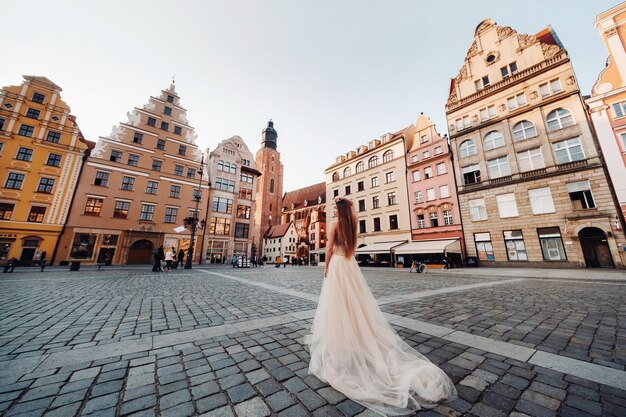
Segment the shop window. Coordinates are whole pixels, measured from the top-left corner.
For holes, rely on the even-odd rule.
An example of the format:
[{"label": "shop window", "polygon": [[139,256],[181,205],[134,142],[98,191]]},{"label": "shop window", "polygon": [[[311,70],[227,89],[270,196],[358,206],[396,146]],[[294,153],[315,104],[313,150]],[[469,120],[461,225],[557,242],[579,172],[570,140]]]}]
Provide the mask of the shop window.
[{"label": "shop window", "polygon": [[567,259],[563,244],[562,236],[558,227],[551,227],[549,228],[539,228],[537,229],[543,255],[543,259],[547,261],[563,261]]},{"label": "shop window", "polygon": [[495,259],[491,240],[489,231],[485,233],[475,233],[474,236],[478,258],[482,261],[494,261]]},{"label": "shop window", "polygon": [[511,231],[505,231],[503,232],[506,250],[507,250],[507,256],[509,261],[524,261],[528,260],[527,255],[525,248],[522,231],[520,230],[513,230]]},{"label": "shop window", "polygon": [[92,258],[97,238],[97,234],[75,233],[71,251],[69,256],[73,259],[88,259]]}]

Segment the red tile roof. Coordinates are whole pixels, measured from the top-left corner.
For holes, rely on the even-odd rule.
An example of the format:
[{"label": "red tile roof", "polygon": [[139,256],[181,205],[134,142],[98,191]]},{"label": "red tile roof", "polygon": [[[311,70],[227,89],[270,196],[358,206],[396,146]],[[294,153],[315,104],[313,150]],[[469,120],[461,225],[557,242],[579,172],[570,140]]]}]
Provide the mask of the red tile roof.
[{"label": "red tile roof", "polygon": [[287,232],[289,228],[292,224],[292,222],[290,222],[290,223],[273,226],[268,229],[264,235],[264,238],[275,238],[284,236]]},{"label": "red tile roof", "polygon": [[282,207],[286,210],[292,210],[292,204],[294,208],[301,208],[305,207],[305,201],[308,201],[307,206],[313,206],[318,204],[318,198],[322,196],[322,204],[325,203],[326,185],[324,181],[316,184],[292,191],[285,193],[285,194],[282,200]]}]

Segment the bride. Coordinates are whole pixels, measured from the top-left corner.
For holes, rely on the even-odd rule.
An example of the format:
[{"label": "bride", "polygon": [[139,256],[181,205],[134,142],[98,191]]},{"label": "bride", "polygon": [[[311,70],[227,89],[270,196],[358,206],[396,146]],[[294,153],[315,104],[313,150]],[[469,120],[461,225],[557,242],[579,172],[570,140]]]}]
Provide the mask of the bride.
[{"label": "bride", "polygon": [[422,408],[434,407],[438,402],[456,398],[456,390],[453,383],[443,371],[403,341],[388,323],[375,300],[354,258],[356,243],[357,217],[351,201],[343,198],[335,198],[338,221],[331,222],[328,234],[324,280],[310,335],[304,339],[310,350],[309,372],[353,400],[382,415],[406,415]]}]

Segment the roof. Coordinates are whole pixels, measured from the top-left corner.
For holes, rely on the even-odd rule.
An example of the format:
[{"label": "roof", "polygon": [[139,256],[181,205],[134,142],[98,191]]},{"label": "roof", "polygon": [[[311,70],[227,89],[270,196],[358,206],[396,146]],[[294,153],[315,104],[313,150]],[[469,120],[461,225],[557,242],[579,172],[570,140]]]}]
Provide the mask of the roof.
[{"label": "roof", "polygon": [[274,238],[281,237],[285,235],[292,224],[291,221],[290,223],[273,226],[268,229],[264,235],[264,238]]},{"label": "roof", "polygon": [[534,35],[541,43],[555,45],[561,48],[564,48],[560,41],[556,33],[551,26],[548,26],[542,30]]},{"label": "roof", "polygon": [[56,89],[60,91],[62,91],[61,87],[56,84],[47,78],[42,76],[41,76],[24,75],[23,78],[29,81],[43,83],[51,85]]},{"label": "roof", "polygon": [[291,210],[293,204],[293,208],[301,208],[305,207],[305,201],[307,201],[309,206],[318,204],[318,198],[322,196],[322,203],[325,203],[326,187],[326,182],[321,182],[316,184],[292,191],[285,193],[285,194],[282,200],[282,206],[287,210]]}]

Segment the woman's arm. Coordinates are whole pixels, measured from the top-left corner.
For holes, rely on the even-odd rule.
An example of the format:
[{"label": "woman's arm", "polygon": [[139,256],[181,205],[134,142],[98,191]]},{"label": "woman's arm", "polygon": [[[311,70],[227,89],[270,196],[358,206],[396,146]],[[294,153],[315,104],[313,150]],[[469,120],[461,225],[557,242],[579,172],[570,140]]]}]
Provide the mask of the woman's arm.
[{"label": "woman's arm", "polygon": [[324,278],[326,278],[330,261],[333,255],[335,234],[337,226],[337,221],[331,222],[327,236],[326,255],[325,259],[325,263]]}]

